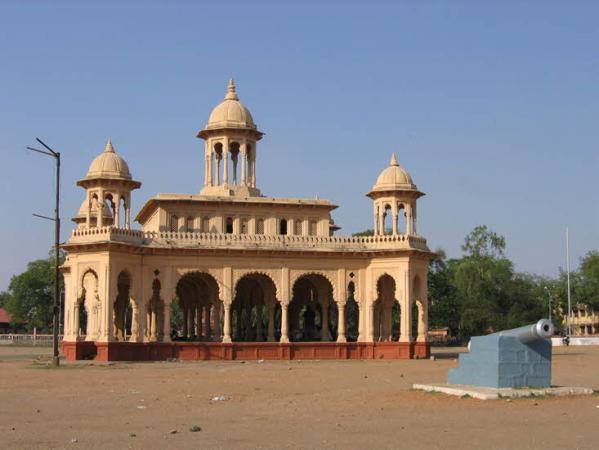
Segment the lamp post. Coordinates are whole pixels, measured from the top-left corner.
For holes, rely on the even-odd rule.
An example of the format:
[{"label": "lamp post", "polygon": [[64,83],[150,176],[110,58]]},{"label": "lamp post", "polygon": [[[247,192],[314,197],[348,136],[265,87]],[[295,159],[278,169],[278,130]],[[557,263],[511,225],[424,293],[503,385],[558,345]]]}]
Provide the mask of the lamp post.
[{"label": "lamp post", "polygon": [[55,211],[54,218],[44,216],[36,214],[34,216],[54,221],[55,241],[54,245],[55,267],[53,309],[53,359],[52,361],[54,366],[59,366],[58,336],[59,320],[59,298],[60,294],[59,277],[59,271],[60,219],[59,213],[60,191],[60,153],[53,150],[37,137],[36,141],[42,145],[46,150],[42,150],[30,147],[27,147],[28,150],[43,154],[54,158],[56,163],[55,190]]}]

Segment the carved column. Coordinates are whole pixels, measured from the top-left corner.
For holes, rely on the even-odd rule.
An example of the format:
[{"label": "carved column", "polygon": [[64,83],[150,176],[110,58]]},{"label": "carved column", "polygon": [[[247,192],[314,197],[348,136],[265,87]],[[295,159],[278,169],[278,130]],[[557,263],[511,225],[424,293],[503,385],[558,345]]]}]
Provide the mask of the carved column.
[{"label": "carved column", "polygon": [[130,225],[131,201],[131,195],[132,194],[128,193],[125,198],[125,229],[130,229]]},{"label": "carved column", "polygon": [[120,228],[120,203],[121,197],[119,194],[115,194],[113,199],[114,203],[114,207],[113,226],[119,228]]},{"label": "carved column", "polygon": [[412,303],[413,299],[411,277],[410,271],[408,269],[404,275],[404,288],[403,303],[401,306],[401,319],[400,342],[412,342]]},{"label": "carved column", "polygon": [[80,326],[80,310],[81,304],[77,301],[75,301],[75,303],[73,307],[73,314],[71,334],[74,338],[74,340],[79,340],[80,334],[79,330]]},{"label": "carved column", "polygon": [[338,331],[337,342],[346,342],[345,327],[345,302],[337,302],[338,312]]},{"label": "carved column", "polygon": [[223,338],[222,343],[232,343],[231,334],[231,305],[225,302],[224,307],[224,323]]},{"label": "carved column", "polygon": [[405,234],[409,235],[413,234],[412,233],[412,212],[410,204],[406,204],[405,209],[406,221],[405,219],[406,226]]},{"label": "carved column", "polygon": [[398,202],[394,201],[392,207],[391,214],[392,212],[392,235],[395,235],[394,236],[398,234],[398,208],[397,203]]},{"label": "carved column", "polygon": [[98,228],[103,227],[104,223],[103,222],[103,211],[105,206],[104,203],[104,191],[100,189],[99,196],[97,206],[97,221],[96,223]]},{"label": "carved column", "polygon": [[241,145],[240,149],[241,157],[241,184],[244,186],[248,185],[247,184],[247,176],[246,172],[247,166],[247,143],[244,141]]},{"label": "carved column", "polygon": [[281,305],[281,332],[280,343],[289,343],[288,328],[288,303],[284,301]]}]

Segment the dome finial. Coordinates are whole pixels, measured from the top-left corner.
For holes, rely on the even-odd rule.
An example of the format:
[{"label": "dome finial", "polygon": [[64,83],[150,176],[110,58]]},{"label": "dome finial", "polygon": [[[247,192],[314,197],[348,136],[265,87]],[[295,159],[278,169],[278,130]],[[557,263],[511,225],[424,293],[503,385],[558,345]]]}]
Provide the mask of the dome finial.
[{"label": "dome finial", "polygon": [[230,78],[228,82],[227,95],[226,93],[225,100],[238,100],[238,97],[236,93],[236,88],[235,83],[233,78]]},{"label": "dome finial", "polygon": [[105,147],[104,153],[115,153],[111,140],[112,139],[109,139]]},{"label": "dome finial", "polygon": [[397,157],[396,159],[395,153],[392,153],[391,161],[390,162],[390,166],[399,166],[398,162],[397,161]]}]

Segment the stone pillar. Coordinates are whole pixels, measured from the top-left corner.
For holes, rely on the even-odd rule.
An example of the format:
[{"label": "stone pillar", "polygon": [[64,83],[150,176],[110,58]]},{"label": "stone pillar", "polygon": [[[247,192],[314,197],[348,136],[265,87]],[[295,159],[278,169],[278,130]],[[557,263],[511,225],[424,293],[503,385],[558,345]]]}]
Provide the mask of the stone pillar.
[{"label": "stone pillar", "polygon": [[223,336],[222,343],[232,343],[231,334],[231,305],[225,302],[224,307],[224,325]]},{"label": "stone pillar", "polygon": [[275,307],[274,303],[270,302],[268,305],[268,336],[267,338],[268,342],[274,342],[275,340],[275,326],[274,322],[275,318]]},{"label": "stone pillar", "polygon": [[198,340],[199,339],[200,339],[204,332],[203,325],[203,306],[200,304],[196,306],[196,327],[197,331],[195,334]]},{"label": "stone pillar", "polygon": [[79,340],[80,334],[79,330],[80,326],[80,308],[82,305],[77,301],[76,300],[73,306],[73,316],[71,333],[70,333],[74,338],[74,340]]},{"label": "stone pillar", "polygon": [[405,232],[408,236],[412,234],[412,213],[410,204],[406,204],[405,208],[406,220],[406,228]]},{"label": "stone pillar", "polygon": [[289,343],[288,328],[288,303],[284,301],[281,305],[281,332],[280,343]]},{"label": "stone pillar", "polygon": [[322,316],[321,317],[322,326],[321,333],[321,341],[329,341],[331,337],[330,338],[329,327],[329,306],[328,301],[325,305],[321,305]]},{"label": "stone pillar", "polygon": [[229,142],[228,138],[224,138],[223,149],[223,157],[224,161],[223,166],[223,184],[226,185],[228,184],[228,171],[229,149]]},{"label": "stone pillar", "polygon": [[157,323],[158,315],[156,309],[156,305],[154,305],[151,310],[150,331],[149,338],[151,342],[156,342],[158,338],[158,332]]},{"label": "stone pillar", "polygon": [[241,161],[241,184],[244,186],[248,185],[247,184],[247,177],[246,173],[247,165],[247,143],[243,142],[240,147]]},{"label": "stone pillar", "polygon": [[338,331],[337,342],[346,342],[345,327],[345,302],[337,302],[338,314]]},{"label": "stone pillar", "polygon": [[374,342],[374,331],[375,327],[374,312],[374,302],[370,302],[368,305],[367,316],[368,320],[367,341],[368,342]]},{"label": "stone pillar", "polygon": [[130,203],[131,205],[131,195],[132,194],[128,193],[125,198],[125,229],[130,229],[130,218],[131,208]]},{"label": "stone pillar", "polygon": [[401,306],[401,320],[400,335],[399,342],[412,342],[412,304],[413,298],[412,290],[411,275],[409,271],[405,271],[404,279],[405,277],[404,286],[403,304]]},{"label": "stone pillar", "polygon": [[97,217],[96,224],[98,228],[103,227],[104,223],[103,222],[103,213],[105,205],[104,204],[104,191],[100,190],[99,195],[97,206]]},{"label": "stone pillar", "polygon": [[378,233],[379,235],[383,235],[385,234],[384,225],[384,210],[379,210],[379,214],[378,219],[379,220]]},{"label": "stone pillar", "polygon": [[115,194],[113,199],[114,203],[114,207],[113,224],[114,227],[120,228],[120,202],[121,198],[119,194]]},{"label": "stone pillar", "polygon": [[254,144],[250,157],[250,184],[252,188],[256,188],[256,151],[255,146]]},{"label": "stone pillar", "polygon": [[396,236],[398,233],[398,208],[397,203],[398,202],[394,201],[391,211],[392,217],[392,235]]}]

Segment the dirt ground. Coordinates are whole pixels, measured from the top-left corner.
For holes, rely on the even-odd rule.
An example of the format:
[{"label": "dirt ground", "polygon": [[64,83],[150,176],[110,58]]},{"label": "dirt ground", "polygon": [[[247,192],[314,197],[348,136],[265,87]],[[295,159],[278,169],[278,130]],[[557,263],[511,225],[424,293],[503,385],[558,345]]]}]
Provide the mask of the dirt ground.
[{"label": "dirt ground", "polygon": [[[387,361],[194,362],[116,363],[65,363],[58,370],[45,365],[51,350],[21,347],[0,347],[0,447],[7,449],[63,449],[312,448],[396,448],[417,449],[542,448],[599,449],[599,395],[578,397],[483,401],[467,398],[457,398],[411,390],[412,383],[445,382],[448,369],[457,365],[452,349],[436,349],[437,360]],[[553,381],[557,385],[584,386],[599,390],[599,347],[571,347],[554,350]],[[195,424],[202,431],[190,432]],[[225,400],[212,400],[222,395]]]}]

